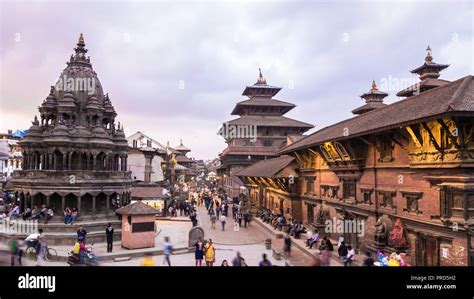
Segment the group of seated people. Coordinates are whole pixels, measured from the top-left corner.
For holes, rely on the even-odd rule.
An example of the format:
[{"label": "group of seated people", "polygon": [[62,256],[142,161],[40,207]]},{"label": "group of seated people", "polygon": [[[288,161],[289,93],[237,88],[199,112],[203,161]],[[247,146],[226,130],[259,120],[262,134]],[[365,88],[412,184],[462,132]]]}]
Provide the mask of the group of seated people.
[{"label": "group of seated people", "polygon": [[73,225],[75,222],[78,216],[78,212],[77,208],[74,207],[72,210],[68,207],[67,206],[64,210],[63,215],[64,213],[64,223]]},{"label": "group of seated people", "polygon": [[[23,220],[37,220],[39,221],[44,220],[45,225],[50,220],[51,220],[54,215],[54,212],[51,207],[48,207],[44,205],[43,204],[40,210],[37,206],[35,206],[31,209],[30,207],[26,207],[24,212],[20,214],[19,211],[19,205],[14,208],[18,210],[18,217],[21,216]],[[13,217],[15,217],[16,212],[12,211]]]},{"label": "group of seated people", "polygon": [[299,239],[301,234],[304,233],[306,233],[306,229],[302,222],[299,222],[299,224],[296,220],[292,220],[288,225],[288,229],[287,233],[289,233],[289,234],[297,239]]},{"label": "group of seated people", "polygon": [[322,240],[320,239],[320,235],[318,230],[316,229],[311,237],[306,240],[306,246],[310,248],[310,250],[313,246],[315,244],[320,241],[322,241],[320,243],[319,250],[322,250],[326,249],[330,251],[333,251],[334,249],[332,244],[329,238],[326,237],[328,236],[324,236]]}]

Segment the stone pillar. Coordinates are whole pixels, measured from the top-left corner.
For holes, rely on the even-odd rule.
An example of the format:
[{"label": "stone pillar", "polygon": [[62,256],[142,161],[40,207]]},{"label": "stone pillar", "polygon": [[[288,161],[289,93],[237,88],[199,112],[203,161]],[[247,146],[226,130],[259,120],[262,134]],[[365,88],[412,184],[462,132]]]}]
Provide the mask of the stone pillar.
[{"label": "stone pillar", "polygon": [[49,209],[50,205],[50,195],[46,195],[46,205]]},{"label": "stone pillar", "polygon": [[92,216],[95,217],[96,207],[96,196],[93,196],[92,199]]},{"label": "stone pillar", "polygon": [[57,170],[57,157],[55,154],[53,157],[53,169],[56,170]]},{"label": "stone pillar", "polygon": [[74,153],[70,152],[68,155],[68,170],[72,170],[72,154]]},{"label": "stone pillar", "polygon": [[81,217],[81,204],[82,198],[83,197],[79,196],[77,198],[77,207],[78,217]]},{"label": "stone pillar", "polygon": [[35,196],[29,195],[31,204],[31,208],[33,209],[35,202],[34,197]]},{"label": "stone pillar", "polygon": [[85,170],[91,170],[90,167],[90,154],[87,154],[87,164]]},{"label": "stone pillar", "polygon": [[49,160],[48,158],[49,162],[49,169],[54,169],[53,166],[53,154],[49,153],[51,154],[47,154],[49,155]]},{"label": "stone pillar", "polygon": [[64,211],[65,207],[65,196],[61,196],[62,202],[62,211]]},{"label": "stone pillar", "polygon": [[96,164],[97,159],[95,155],[93,155],[93,162],[91,171],[92,170],[98,170],[98,168]]},{"label": "stone pillar", "polygon": [[61,170],[67,170],[67,153],[63,155],[63,169]]},{"label": "stone pillar", "polygon": [[109,217],[109,213],[110,205],[111,195],[107,195],[106,198],[106,217]]}]

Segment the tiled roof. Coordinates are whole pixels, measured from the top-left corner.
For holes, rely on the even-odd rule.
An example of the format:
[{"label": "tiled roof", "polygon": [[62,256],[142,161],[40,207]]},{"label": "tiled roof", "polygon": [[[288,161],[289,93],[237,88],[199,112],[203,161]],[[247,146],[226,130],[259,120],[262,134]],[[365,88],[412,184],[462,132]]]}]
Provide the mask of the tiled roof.
[{"label": "tiled roof", "polygon": [[252,125],[270,127],[296,127],[308,129],[315,127],[313,125],[282,116],[276,115],[245,115],[238,118],[227,122],[228,124],[237,125]]},{"label": "tiled roof", "polygon": [[[470,75],[436,88],[431,89],[420,94],[407,98],[386,106],[363,114],[340,122],[322,129],[309,135],[303,139],[296,142],[282,149],[279,153],[285,153],[323,143],[327,141],[351,138],[368,134],[379,132],[404,125],[418,122],[424,119],[430,119],[442,114],[458,112],[463,113],[467,112],[474,117],[474,104],[473,95],[474,83],[473,77]],[[350,135],[344,134],[346,131]]]},{"label": "tiled roof", "polygon": [[279,172],[295,160],[292,156],[284,155],[279,157],[271,159],[265,160],[260,161],[233,174],[240,177],[248,176],[251,177],[262,177],[273,178],[277,176]]},{"label": "tiled roof", "polygon": [[158,213],[159,211],[144,203],[140,201],[138,201],[134,203],[121,208],[115,212],[121,215],[153,215]]}]

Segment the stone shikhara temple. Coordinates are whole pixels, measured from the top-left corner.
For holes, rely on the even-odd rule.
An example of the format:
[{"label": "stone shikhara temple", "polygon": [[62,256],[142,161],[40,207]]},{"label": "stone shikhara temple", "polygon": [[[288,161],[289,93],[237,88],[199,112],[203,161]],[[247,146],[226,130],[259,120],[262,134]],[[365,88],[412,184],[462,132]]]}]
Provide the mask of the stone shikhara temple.
[{"label": "stone shikhara temple", "polygon": [[405,98],[389,105],[382,103],[387,93],[379,91],[374,81],[370,90],[360,97],[365,100],[364,105],[351,111],[357,116],[341,121],[317,131],[280,150],[280,157],[259,162],[235,173],[249,188],[251,200],[255,206],[265,207],[303,223],[311,229],[318,228],[320,232],[336,239],[342,234],[333,232],[326,232],[327,221],[354,221],[366,223],[364,235],[348,232],[343,233],[345,241],[361,252],[382,250],[387,254],[397,251],[405,252],[409,263],[419,266],[474,265],[474,102],[473,97],[474,81],[471,75],[450,82],[439,78],[441,71],[449,66],[435,63],[428,47],[425,60],[421,66],[411,71],[419,76],[419,82],[396,94]]},{"label": "stone shikhara temple", "polygon": [[35,116],[29,131],[20,143],[23,153],[23,169],[15,172],[6,188],[15,191],[22,212],[25,208],[45,205],[51,207],[60,218],[65,207],[78,208],[80,218],[104,218],[114,216],[114,207],[127,204],[130,200],[130,193],[132,181],[130,173],[127,169],[127,158],[128,144],[121,126],[116,124],[116,113],[108,95],[104,93],[96,72],[92,69],[82,34],[75,49],[55,86],[51,87],[50,93],[39,107],[40,118]]}]

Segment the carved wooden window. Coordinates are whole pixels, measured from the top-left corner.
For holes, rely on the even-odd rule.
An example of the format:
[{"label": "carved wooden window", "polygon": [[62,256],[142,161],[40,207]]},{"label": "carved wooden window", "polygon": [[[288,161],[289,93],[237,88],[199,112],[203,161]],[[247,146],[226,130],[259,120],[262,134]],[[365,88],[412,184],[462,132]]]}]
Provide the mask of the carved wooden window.
[{"label": "carved wooden window", "polygon": [[314,192],[314,179],[312,178],[310,178],[306,180],[306,194],[308,194],[312,195]]},{"label": "carved wooden window", "polygon": [[393,161],[393,152],[392,141],[386,140],[382,140],[379,142],[379,146],[378,148],[380,157],[379,157],[378,161],[383,163],[384,162],[389,162]]},{"label": "carved wooden window", "polygon": [[329,186],[325,185],[323,185],[322,187],[321,185],[322,191],[322,195],[320,196],[325,197],[330,197],[329,192],[329,188],[330,190]]},{"label": "carved wooden window", "polygon": [[356,195],[356,181],[352,180],[344,180],[343,183],[343,198],[346,199],[355,199]]},{"label": "carved wooden window", "polygon": [[379,190],[381,191],[377,191],[378,196],[379,204],[380,207],[391,208],[396,208],[395,199],[396,192],[392,191],[387,191]]},{"label": "carved wooden window", "polygon": [[362,203],[369,205],[373,204],[372,203],[371,194],[372,196],[373,189],[361,189],[361,190],[363,194],[363,199]]},{"label": "carved wooden window", "polygon": [[273,140],[264,140],[263,142],[263,146],[272,146],[273,144]]},{"label": "carved wooden window", "polygon": [[441,191],[441,216],[447,218],[455,217],[456,218],[464,218],[465,195],[463,190],[451,189],[447,188]]},{"label": "carved wooden window", "polygon": [[402,192],[402,196],[406,199],[406,208],[403,210],[406,212],[416,214],[420,214],[423,212],[419,210],[419,201],[422,197],[422,193],[420,192]]},{"label": "carved wooden window", "polygon": [[333,198],[337,198],[338,196],[338,194],[337,193],[339,188],[337,186],[336,186],[329,187],[333,190],[332,191],[331,197]]}]

